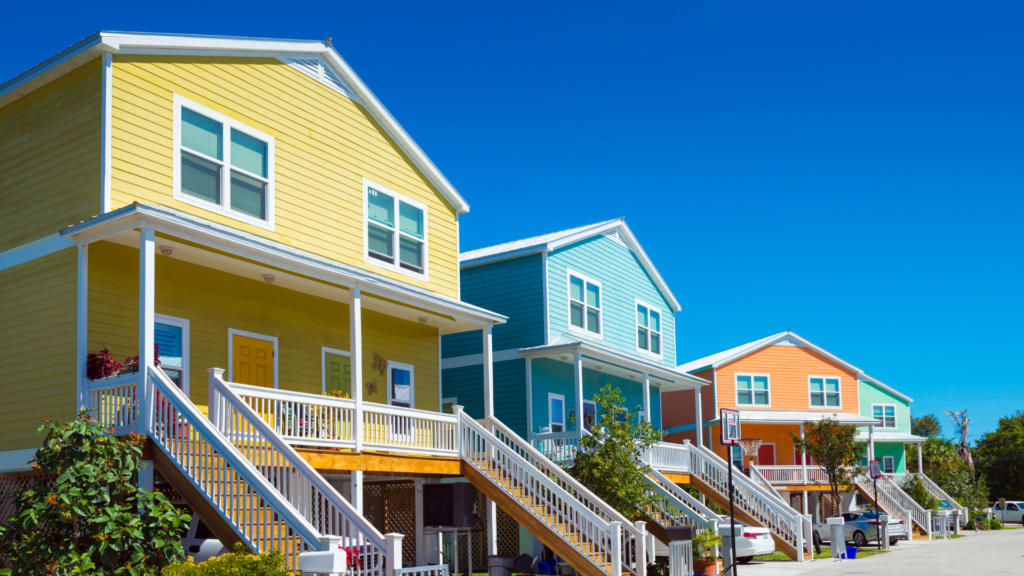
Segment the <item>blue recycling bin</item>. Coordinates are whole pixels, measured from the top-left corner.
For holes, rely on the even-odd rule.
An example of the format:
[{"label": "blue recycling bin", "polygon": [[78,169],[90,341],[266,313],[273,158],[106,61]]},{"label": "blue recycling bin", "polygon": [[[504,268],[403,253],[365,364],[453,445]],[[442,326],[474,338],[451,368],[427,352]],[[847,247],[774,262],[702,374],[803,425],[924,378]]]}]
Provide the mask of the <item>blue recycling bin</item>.
[{"label": "blue recycling bin", "polygon": [[858,548],[849,546],[846,546],[846,553],[847,559],[851,560],[856,559]]},{"label": "blue recycling bin", "polygon": [[556,566],[556,561],[552,560],[548,561],[537,561],[537,573],[544,575],[552,576],[555,574]]}]

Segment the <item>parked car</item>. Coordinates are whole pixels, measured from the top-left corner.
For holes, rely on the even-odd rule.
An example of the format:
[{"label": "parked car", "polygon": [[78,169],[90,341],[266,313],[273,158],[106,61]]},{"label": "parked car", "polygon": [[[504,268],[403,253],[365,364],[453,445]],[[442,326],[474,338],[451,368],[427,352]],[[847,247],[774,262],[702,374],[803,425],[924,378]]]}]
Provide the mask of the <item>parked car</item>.
[{"label": "parked car", "polygon": [[201,518],[181,502],[172,502],[177,508],[182,508],[191,515],[191,520],[181,542],[184,551],[198,563],[227,553],[229,551],[221,543],[207,526],[202,522]]},{"label": "parked car", "polygon": [[[859,547],[866,546],[873,541],[877,542],[879,538],[881,522],[877,513],[869,512],[865,513],[846,513],[842,515],[844,520],[844,536],[846,543],[850,542]],[[900,540],[908,540],[907,528],[901,520],[888,516],[889,545],[895,545]],[[829,543],[831,538],[830,526],[824,522],[814,524],[814,532],[813,536],[815,544]]]},{"label": "parked car", "polygon": [[[769,529],[760,527],[752,527],[740,522],[735,524],[743,530],[743,535],[737,538],[737,561],[744,564],[749,562],[756,556],[773,554],[777,550]],[[655,555],[665,557],[669,556],[668,546],[655,538]]]},{"label": "parked car", "polygon": [[1004,510],[998,501],[992,507],[993,517],[1004,524],[1008,523],[1019,523],[1024,525],[1024,502],[1020,501],[1006,501],[1006,506]]}]

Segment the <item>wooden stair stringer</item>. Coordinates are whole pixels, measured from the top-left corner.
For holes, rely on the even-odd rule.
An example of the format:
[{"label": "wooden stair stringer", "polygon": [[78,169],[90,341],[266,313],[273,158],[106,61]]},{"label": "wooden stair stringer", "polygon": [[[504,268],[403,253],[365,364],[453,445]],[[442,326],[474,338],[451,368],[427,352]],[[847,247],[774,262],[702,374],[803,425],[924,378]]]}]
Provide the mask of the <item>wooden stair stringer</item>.
[{"label": "wooden stair stringer", "polygon": [[[507,492],[496,485],[494,480],[483,474],[473,465],[467,462],[463,467],[464,477],[487,497],[524,527],[577,571],[582,576],[608,576],[594,563],[596,562],[565,540],[553,527],[543,522],[534,515],[523,502],[515,499]],[[629,574],[628,570],[624,570],[624,574]]]},{"label": "wooden stair stringer", "polygon": [[[695,487],[700,492],[714,501],[725,510],[729,511],[729,502],[727,498],[705,483],[696,475],[691,475],[691,485]],[[804,561],[813,559],[813,554],[799,551],[792,545],[769,529],[777,549],[781,551],[793,560],[799,560],[802,553]],[[736,519],[752,526],[765,527],[759,520],[749,514],[739,507],[734,507]]]}]

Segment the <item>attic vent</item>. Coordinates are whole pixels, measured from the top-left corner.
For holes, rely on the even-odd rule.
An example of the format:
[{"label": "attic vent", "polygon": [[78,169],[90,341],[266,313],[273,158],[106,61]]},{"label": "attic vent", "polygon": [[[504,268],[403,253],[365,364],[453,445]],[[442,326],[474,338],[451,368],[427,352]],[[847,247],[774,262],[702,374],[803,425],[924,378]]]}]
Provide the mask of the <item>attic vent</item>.
[{"label": "attic vent", "polygon": [[618,229],[603,232],[603,235],[607,238],[623,246],[628,248],[628,246],[620,235]]},{"label": "attic vent", "polygon": [[337,74],[331,66],[327,64],[319,57],[303,57],[299,58],[281,57],[280,60],[306,75],[314,79],[354,101],[361,104],[361,102],[349,85]]}]

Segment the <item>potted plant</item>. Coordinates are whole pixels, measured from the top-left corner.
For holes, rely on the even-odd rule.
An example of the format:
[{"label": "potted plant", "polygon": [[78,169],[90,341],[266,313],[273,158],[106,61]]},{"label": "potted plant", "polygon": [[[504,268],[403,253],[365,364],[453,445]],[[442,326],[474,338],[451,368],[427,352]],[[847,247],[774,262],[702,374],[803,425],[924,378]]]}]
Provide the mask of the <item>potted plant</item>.
[{"label": "potted plant", "polygon": [[87,356],[87,378],[94,380],[115,375],[123,368],[122,364],[114,360],[108,349],[104,348],[100,353],[89,353]]},{"label": "potted plant", "polygon": [[[118,374],[123,374],[136,373],[139,368],[139,358],[137,353],[136,355],[126,358],[125,363]],[[157,367],[161,365],[159,354],[159,345],[154,342],[154,366]]]},{"label": "potted plant", "polygon": [[723,545],[723,538],[718,534],[708,530],[703,530],[697,534],[692,542],[693,564],[694,575],[703,575],[714,576],[718,574],[718,566],[717,547]]}]

